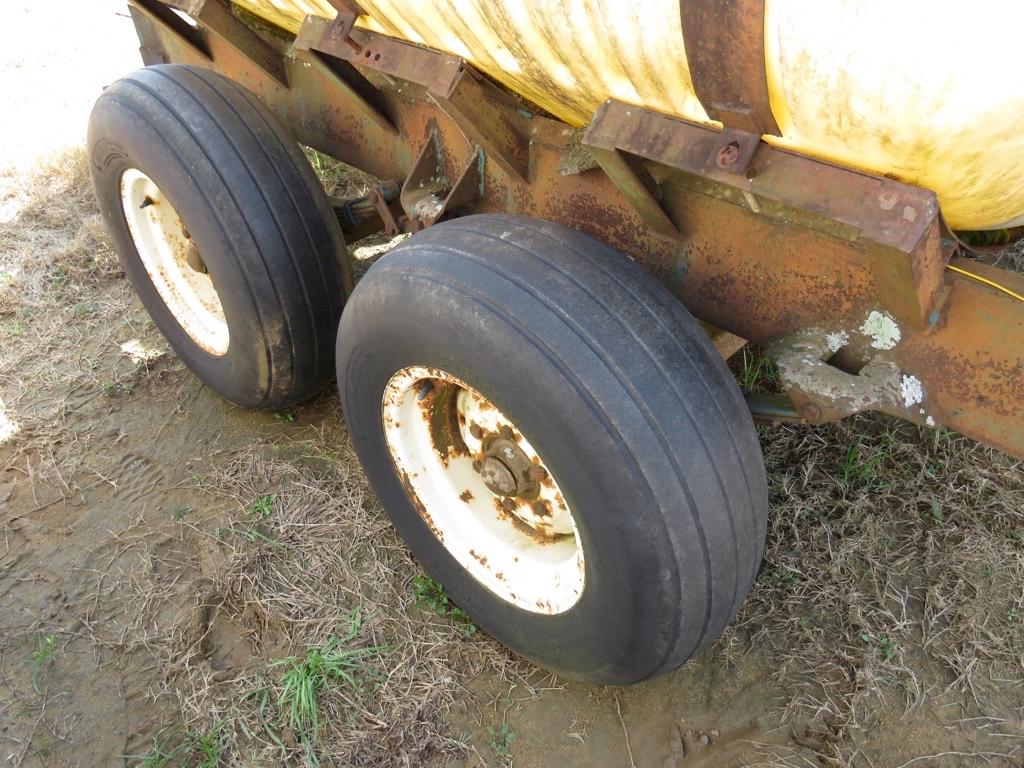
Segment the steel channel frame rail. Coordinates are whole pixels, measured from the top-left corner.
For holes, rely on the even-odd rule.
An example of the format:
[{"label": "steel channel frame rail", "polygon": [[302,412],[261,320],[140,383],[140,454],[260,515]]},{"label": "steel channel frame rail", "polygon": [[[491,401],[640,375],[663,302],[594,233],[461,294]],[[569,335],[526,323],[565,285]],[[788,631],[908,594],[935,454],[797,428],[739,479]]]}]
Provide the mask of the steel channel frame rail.
[{"label": "steel channel frame rail", "polygon": [[[462,59],[356,28],[343,11],[334,23],[310,16],[294,41],[239,19],[223,0],[180,0],[174,3],[199,22],[194,26],[169,9],[164,0],[129,0],[145,63],[178,62],[215,69],[251,89],[275,111],[297,140],[385,180],[404,182],[415,172],[443,181],[437,190],[443,213],[510,212],[562,222],[618,248],[650,270],[698,317],[743,338],[768,346],[778,361],[791,398],[802,418],[818,424],[865,409],[887,412],[916,423],[944,426],[1024,457],[1024,303],[944,268],[951,261],[1024,295],[1024,277],[959,257],[955,240],[945,230],[932,192],[768,146],[757,135],[729,127],[721,131],[611,100],[602,106],[584,132],[537,112],[490,82]],[[719,112],[766,131],[763,99],[752,98],[750,108],[726,87],[727,103]],[[430,224],[414,210],[405,210],[409,230]]]}]

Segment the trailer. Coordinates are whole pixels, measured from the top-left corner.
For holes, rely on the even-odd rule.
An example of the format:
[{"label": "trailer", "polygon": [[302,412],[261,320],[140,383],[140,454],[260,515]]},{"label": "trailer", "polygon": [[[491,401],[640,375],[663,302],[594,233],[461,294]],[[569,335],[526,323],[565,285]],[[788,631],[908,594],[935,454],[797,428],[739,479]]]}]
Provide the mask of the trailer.
[{"label": "trailer", "polygon": [[[808,73],[776,51],[779,8],[770,0],[662,0],[633,4],[525,2],[338,0],[128,0],[146,67],[109,86],[95,106],[89,128],[89,161],[100,208],[132,286],[177,354],[217,394],[248,409],[281,409],[315,395],[336,377],[348,431],[371,484],[413,555],[481,627],[515,651],[560,674],[596,683],[630,684],[673,670],[713,642],[738,610],[760,567],[768,512],[767,484],[754,420],[822,424],[869,410],[956,432],[1024,457],[1024,276],[992,265],[986,253],[1024,233],[1024,166],[1016,137],[1024,127],[1024,98],[996,93],[987,121],[918,152],[926,126],[863,135],[876,151],[829,139],[831,128],[783,109],[778,82]],[[329,199],[298,146],[304,144],[372,175],[377,182],[359,199]],[[784,395],[742,393],[725,361],[747,343],[762,345],[778,366]],[[411,235],[356,282],[347,243],[378,232]]]}]

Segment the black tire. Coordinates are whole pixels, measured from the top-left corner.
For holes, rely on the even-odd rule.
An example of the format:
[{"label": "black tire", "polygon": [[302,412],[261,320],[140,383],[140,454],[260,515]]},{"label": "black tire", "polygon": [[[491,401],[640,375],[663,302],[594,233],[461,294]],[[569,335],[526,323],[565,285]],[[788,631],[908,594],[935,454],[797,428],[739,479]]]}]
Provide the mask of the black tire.
[{"label": "black tire", "polygon": [[[478,215],[443,223],[415,236],[373,265],[354,292],[342,317],[337,356],[343,409],[354,444],[372,485],[399,532],[424,568],[477,623],[506,645],[548,669],[595,684],[635,683],[671,671],[712,642],[733,616],[752,585],[763,553],[767,513],[767,489],[762,456],[753,422],[733,377],[695,320],[669,292],[624,255],[579,232],[552,223],[502,215]],[[382,393],[392,374],[410,365],[432,366],[451,373],[484,394],[520,428],[544,459],[574,511],[585,555],[585,587],[577,604],[554,616],[524,611],[487,590],[451,557],[418,513],[401,482],[385,441],[381,415]]]},{"label": "black tire", "polygon": [[[243,87],[212,71],[180,65],[160,65],[137,71],[106,88],[92,111],[88,135],[90,165],[98,204],[129,280],[169,344],[201,380],[225,399],[249,408],[278,409],[310,397],[333,376],[334,339],[344,301],[337,260],[345,244],[324,192],[299,148],[265,106]],[[175,208],[202,258],[221,301],[230,337],[226,353],[216,356],[196,343],[163,301],[142,263],[127,224],[121,200],[121,176],[132,167],[149,176]]]}]

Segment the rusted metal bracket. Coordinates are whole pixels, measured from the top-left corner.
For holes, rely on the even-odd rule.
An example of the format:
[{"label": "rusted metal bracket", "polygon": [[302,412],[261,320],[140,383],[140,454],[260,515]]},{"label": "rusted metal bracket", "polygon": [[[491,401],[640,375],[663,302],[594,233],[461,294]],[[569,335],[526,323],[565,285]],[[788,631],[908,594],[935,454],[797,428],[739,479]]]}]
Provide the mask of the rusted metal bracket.
[{"label": "rusted metal bracket", "polygon": [[679,239],[683,236],[662,205],[663,193],[657,182],[648,171],[641,159],[615,148],[608,148],[589,146],[590,151],[596,161],[649,227],[659,234],[670,238]]},{"label": "rusted metal bracket", "polygon": [[[345,77],[316,51],[309,48],[308,43],[300,35],[294,42],[292,48],[293,52],[303,52],[308,55],[307,66],[316,69],[323,79],[329,81],[343,97],[346,108],[355,111],[358,115],[375,129],[379,130],[397,137],[397,129],[392,120],[375,105],[369,101],[364,91],[372,86],[367,83],[362,90],[354,83]],[[300,98],[304,97],[303,87],[306,81],[302,80],[293,85],[293,90]],[[362,77],[349,68],[357,80]],[[320,94],[307,94],[314,97]]]},{"label": "rusted metal bracket", "polygon": [[[689,174],[689,188],[742,207],[756,215],[812,229],[879,253],[871,262],[876,269],[883,302],[904,321],[923,325],[940,304],[943,290],[944,266],[950,255],[940,247],[938,204],[933,192],[771,147],[750,134],[728,133],[620,102],[608,101],[599,109],[584,138],[584,144],[596,152],[617,150]],[[642,195],[633,197],[633,206],[646,209],[645,221],[650,222],[653,213]],[[722,158],[722,149],[735,144],[737,149]],[[733,160],[724,169],[719,161]],[[742,166],[743,174],[733,172]]]},{"label": "rusted metal bracket", "polygon": [[205,31],[200,27],[192,25],[172,10],[171,7],[158,0],[146,0],[135,5],[129,6],[129,10],[133,17],[141,45],[140,52],[145,66],[163,63],[169,63],[171,59],[151,25],[139,23],[137,15],[145,12],[148,17],[161,26],[172,31],[181,41],[189,46],[194,54],[207,61],[211,59]]},{"label": "rusted metal bracket", "polygon": [[680,6],[684,43],[695,93],[710,117],[728,127],[758,135],[766,134],[781,135],[771,108],[765,61],[765,0],[680,0]]},{"label": "rusted metal bracket", "polygon": [[331,22],[310,15],[300,30],[296,45],[327,54],[391,78],[413,83],[426,89],[428,95],[461,130],[484,150],[486,156],[518,179],[525,181],[529,173],[529,138],[512,122],[505,117],[509,109],[509,99],[460,57],[439,52],[362,29],[350,29],[347,38],[338,40]]},{"label": "rusted metal bracket", "polygon": [[[328,0],[337,12],[328,34],[331,38],[339,43],[349,41],[349,37],[358,17],[365,14],[363,10],[355,0]],[[353,41],[353,47],[358,46]]]},{"label": "rusted metal bracket", "polygon": [[226,0],[160,0],[163,2],[191,16],[204,28],[216,34],[278,82],[287,87],[288,81],[283,55],[232,14],[230,6]]},{"label": "rusted metal bracket", "polygon": [[483,156],[479,151],[472,153],[454,185],[446,178],[442,158],[442,148],[436,128],[431,131],[416,163],[402,187],[400,198],[402,207],[407,215],[402,227],[404,231],[415,232],[433,225],[447,213],[481,198],[483,178],[481,168]]},{"label": "rusted metal bracket", "polygon": [[368,190],[366,198],[374,207],[383,225],[383,231],[386,236],[393,237],[401,233],[402,228],[392,209],[392,203],[399,198],[400,189],[395,182],[387,182],[375,186]]}]

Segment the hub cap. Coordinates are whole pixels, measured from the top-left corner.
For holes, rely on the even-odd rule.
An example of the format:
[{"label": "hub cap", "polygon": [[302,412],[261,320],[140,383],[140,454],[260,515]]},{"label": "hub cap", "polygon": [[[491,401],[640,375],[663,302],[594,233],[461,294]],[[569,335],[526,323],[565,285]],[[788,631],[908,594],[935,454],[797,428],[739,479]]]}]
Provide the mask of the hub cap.
[{"label": "hub cap", "polygon": [[535,449],[510,420],[487,399],[453,375],[437,369],[416,366],[404,369],[392,377],[383,396],[383,425],[388,448],[404,484],[420,514],[446,549],[471,575],[494,593],[524,610],[551,615],[566,611],[578,601],[584,586],[584,557],[575,520],[556,482]]},{"label": "hub cap", "polygon": [[226,354],[229,343],[229,331],[220,298],[203,261],[176,211],[154,182],[138,169],[127,169],[121,177],[121,197],[128,228],[146,272],[161,298],[177,322],[199,346],[214,355]]}]

